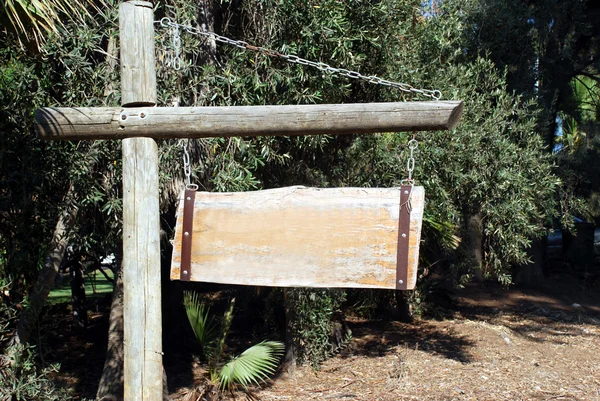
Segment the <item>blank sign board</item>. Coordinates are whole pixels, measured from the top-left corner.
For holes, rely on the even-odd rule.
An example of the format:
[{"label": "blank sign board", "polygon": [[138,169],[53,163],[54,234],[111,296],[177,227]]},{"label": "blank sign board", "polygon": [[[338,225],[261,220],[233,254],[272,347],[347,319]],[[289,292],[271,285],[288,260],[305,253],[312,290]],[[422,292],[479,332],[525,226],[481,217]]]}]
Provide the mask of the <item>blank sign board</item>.
[{"label": "blank sign board", "polygon": [[[424,188],[407,186],[400,188],[337,188],[325,189],[294,187],[248,192],[229,193],[187,192],[182,198],[178,212],[171,271],[171,279],[246,285],[293,287],[324,287],[413,289],[416,281],[420,235],[424,202]],[[189,208],[184,212],[185,197]],[[184,225],[184,214],[189,216]]]}]

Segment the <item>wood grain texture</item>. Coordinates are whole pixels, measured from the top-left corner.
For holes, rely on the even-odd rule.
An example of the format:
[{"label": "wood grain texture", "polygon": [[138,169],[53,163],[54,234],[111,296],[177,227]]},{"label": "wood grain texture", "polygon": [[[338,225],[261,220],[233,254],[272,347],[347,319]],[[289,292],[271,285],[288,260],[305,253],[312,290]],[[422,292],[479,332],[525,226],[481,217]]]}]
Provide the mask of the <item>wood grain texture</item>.
[{"label": "wood grain texture", "polygon": [[[289,187],[263,191],[232,193],[217,193],[197,192],[195,201],[191,264],[191,281],[197,281],[260,286],[374,288],[395,289],[400,188],[383,189],[367,188],[342,188],[320,189],[300,187]],[[415,288],[419,243],[424,201],[423,187],[414,187],[412,197],[411,227],[409,257],[408,289]],[[180,272],[183,210],[179,207],[171,270],[171,279],[179,279]]]},{"label": "wood grain texture", "polygon": [[[154,140],[149,138],[130,138],[123,141],[123,280],[124,350],[124,401],[163,401],[163,390],[161,292],[159,200],[158,171],[158,149]],[[134,0],[122,3],[119,8],[122,98],[123,106],[154,104],[156,100],[156,85],[152,2]]]},{"label": "wood grain texture", "polygon": [[121,79],[121,101],[123,106],[146,105],[156,105],[157,94],[156,85],[154,24],[153,5],[148,1],[133,0],[123,2],[119,8],[119,27]]},{"label": "wood grain texture", "polygon": [[155,141],[149,138],[131,138],[123,141],[123,274],[124,296],[124,354],[125,400],[147,400],[158,401],[162,400],[162,342],[160,244],[158,166],[158,150]]},{"label": "wood grain texture", "polygon": [[434,102],[373,103],[349,104],[274,106],[198,107],[180,107],[92,108],[42,108],[35,112],[35,129],[40,138],[65,140],[84,139],[112,139],[132,137],[177,138],[282,135],[337,134],[352,134],[400,131],[447,130],[456,126],[460,119],[463,107],[462,101],[440,101]]}]

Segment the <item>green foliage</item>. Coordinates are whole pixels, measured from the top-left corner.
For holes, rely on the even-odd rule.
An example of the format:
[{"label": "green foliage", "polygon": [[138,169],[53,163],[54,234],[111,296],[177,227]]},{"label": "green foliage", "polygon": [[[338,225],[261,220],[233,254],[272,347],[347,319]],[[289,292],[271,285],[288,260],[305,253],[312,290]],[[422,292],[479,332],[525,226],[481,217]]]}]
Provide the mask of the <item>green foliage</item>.
[{"label": "green foliage", "polygon": [[474,29],[464,31],[464,46],[488,57],[501,69],[506,70],[508,87],[524,97],[533,99],[541,110],[538,114],[536,131],[543,137],[548,151],[555,150],[557,167],[555,171],[562,179],[561,185],[556,187],[556,196],[559,212],[554,225],[572,229],[574,216],[590,220],[599,215],[593,212],[593,198],[600,190],[594,177],[600,174],[594,162],[590,165],[597,143],[594,139],[598,131],[598,73],[600,66],[599,58],[592,56],[600,51],[600,26],[596,23],[600,15],[600,8],[596,2],[571,0],[560,1],[546,0],[531,3],[524,7],[521,1],[511,1],[486,0],[482,1],[464,1],[462,5],[466,23]]},{"label": "green foliage", "polygon": [[597,21],[600,16],[600,9],[595,1],[564,0],[562,1],[544,0],[529,3],[525,6],[518,0],[501,1],[497,0],[460,1],[466,22],[472,29],[465,31],[464,40],[465,47],[489,55],[490,59],[502,69],[507,69],[509,87],[527,98],[534,98],[542,109],[538,120],[539,124],[538,128],[547,145],[552,146],[556,128],[555,118],[563,100],[568,97],[572,79],[584,72],[598,71],[600,64],[594,55],[600,50],[600,43],[598,39],[600,31]]},{"label": "green foliage", "polygon": [[[441,248],[448,255],[459,236],[463,241],[453,265],[456,279],[478,268],[471,260],[472,249],[467,249],[465,222],[473,215],[480,214],[483,220],[484,250],[484,273],[508,283],[511,264],[521,264],[527,261],[526,251],[532,239],[543,234],[544,228],[555,212],[554,191],[559,182],[552,170],[552,159],[536,129],[537,109],[532,101],[526,101],[508,90],[505,74],[486,57],[465,53],[463,36],[468,29],[461,14],[464,9],[460,2],[447,1],[440,4],[428,18],[424,18],[414,25],[403,28],[406,42],[411,43],[408,53],[401,47],[387,47],[386,64],[389,75],[393,77],[392,66],[402,64],[404,68],[412,70],[412,82],[441,89],[446,98],[463,99],[466,106],[460,124],[455,130],[432,133],[416,133],[421,145],[417,155],[415,177],[425,188],[428,199],[423,237],[425,241],[446,242]],[[407,176],[404,167],[408,156],[405,144],[408,138],[402,134],[387,134],[374,137],[359,137],[346,149],[343,181],[351,185],[368,186],[394,186]],[[442,236],[433,232],[449,225],[457,231],[445,229]]]},{"label": "green foliage", "polygon": [[232,390],[239,384],[246,390],[251,383],[258,385],[267,380],[269,375],[273,375],[278,365],[278,362],[284,351],[284,344],[274,341],[264,341],[249,348],[240,355],[234,358],[223,366],[219,373],[219,384],[222,389]]},{"label": "green foliage", "polygon": [[10,337],[13,331],[18,315],[17,316],[18,311],[10,296],[10,285],[2,278],[0,278],[0,292],[1,290],[0,299],[1,299],[0,306],[0,349],[5,349],[11,338]]},{"label": "green foliage", "polygon": [[32,347],[27,346],[17,352],[18,360],[9,360],[4,356],[0,356],[0,399],[4,400],[27,401],[65,401],[73,399],[67,390],[58,387],[51,379],[51,374],[58,371],[59,365],[54,365],[41,369],[37,367],[34,358],[35,353]]},{"label": "green foliage", "polygon": [[35,43],[39,50],[49,35],[58,33],[60,28],[64,26],[60,19],[69,19],[80,23],[85,21],[87,17],[91,17],[87,7],[97,9],[95,3],[90,0],[73,1],[63,0],[55,0],[51,1],[47,0],[5,0],[3,9],[0,12],[0,21],[3,27],[11,32],[16,34],[20,44],[31,42]]},{"label": "green foliage", "polygon": [[286,306],[291,310],[293,317],[291,324],[292,328],[292,339],[298,350],[297,363],[307,363],[315,369],[319,368],[320,364],[332,356],[348,342],[349,338],[342,339],[342,343],[336,345],[334,341],[335,315],[339,316],[341,312],[340,308],[346,298],[345,290],[319,289],[299,289],[289,289],[286,294]]},{"label": "green foliage", "polygon": [[228,308],[225,312],[218,331],[214,317],[210,315],[208,307],[203,303],[198,294],[187,291],[184,295],[184,306],[190,323],[201,348],[204,357],[208,360],[210,381],[216,382],[221,390],[233,391],[236,387],[241,386],[245,391],[251,383],[258,384],[267,380],[269,375],[273,374],[278,365],[278,361],[283,353],[284,347],[282,343],[274,341],[265,341],[248,348],[241,354],[233,358],[222,366],[220,362],[225,352],[225,342],[233,320],[234,313],[235,297],[230,301]]},{"label": "green foliage", "polygon": [[208,350],[215,337],[216,329],[214,320],[210,316],[210,308],[203,303],[198,293],[187,291],[184,294],[184,304],[187,316],[196,338],[200,346],[203,356],[207,357]]},{"label": "green foliage", "polygon": [[[597,161],[600,150],[600,86],[598,82],[598,75],[592,76],[581,75],[574,78],[570,85],[570,91],[562,101],[561,110],[558,115],[561,122],[562,132],[560,136],[556,136],[555,155],[557,162],[560,166],[559,172],[565,184],[560,193],[561,207],[567,211],[566,216],[575,215],[589,221],[600,219],[600,205],[597,198],[600,193],[600,166]],[[561,222],[563,227],[572,228],[570,222],[564,218]]]},{"label": "green foliage", "polygon": [[58,35],[51,35],[44,46],[44,57],[34,57],[20,50],[18,43],[9,36],[0,37],[2,45],[0,52],[0,129],[3,134],[0,139],[0,208],[4,211],[0,216],[0,252],[4,253],[0,275],[11,283],[11,290],[17,299],[31,286],[45,258],[58,217],[62,210],[79,207],[79,216],[72,233],[74,247],[90,253],[95,257],[105,255],[120,239],[120,144],[115,141],[81,142],[40,141],[33,132],[33,112],[39,107],[56,105],[67,106],[98,106],[114,102],[114,95],[105,96],[105,91],[114,81],[113,69],[102,50],[109,38],[115,36],[116,12],[97,15],[95,21],[87,14],[85,23],[75,24],[66,20]]},{"label": "green foliage", "polygon": [[[552,160],[536,125],[540,111],[535,104],[513,93],[508,86],[506,69],[492,62],[490,54],[468,46],[473,27],[467,22],[477,2],[443,1],[434,10],[421,7],[421,2],[382,1],[365,5],[357,1],[294,2],[271,0],[237,3],[225,2],[215,8],[215,31],[229,37],[317,61],[422,87],[440,89],[446,99],[464,99],[466,108],[460,126],[452,132],[416,133],[420,143],[415,175],[425,187],[428,199],[425,213],[422,250],[424,271],[433,265],[450,268],[446,272],[455,283],[462,284],[480,267],[486,275],[509,283],[511,265],[525,263],[531,239],[541,235],[557,210],[553,194],[559,182],[552,170]],[[238,189],[236,182],[264,188],[287,185],[391,187],[406,177],[407,142],[411,136],[404,133],[383,133],[379,135],[244,139],[233,143],[228,140],[199,141],[195,172],[203,187],[210,190]],[[183,34],[184,67],[177,73],[163,65],[158,69],[164,83],[163,100],[167,103],[176,95],[182,105],[232,105],[324,103],[415,100],[413,95],[315,70],[218,43],[216,48],[201,38]],[[299,348],[299,361],[317,366],[331,354],[332,320],[344,297],[337,293],[329,295],[318,290],[290,290],[286,301],[292,305],[294,341]],[[473,213],[483,217],[483,266],[476,265],[468,245],[465,223]],[[179,6],[164,10],[166,15],[184,23],[193,19],[191,10]],[[223,161],[222,149],[230,151]]]},{"label": "green foliage", "polygon": [[18,317],[18,309],[10,295],[11,286],[0,278],[0,349],[4,350],[0,357],[0,400],[31,401],[64,401],[72,399],[67,390],[58,387],[52,380],[51,375],[59,370],[59,364],[41,368],[35,358],[35,347],[12,345],[9,353],[8,348]]},{"label": "green foliage", "polygon": [[585,149],[589,148],[594,138],[600,135],[600,91],[599,76],[591,76],[581,75],[573,78],[569,87],[570,90],[565,97],[562,103],[558,118],[562,119],[562,135],[556,137],[560,149],[565,148],[570,152],[575,152],[581,148]]},{"label": "green foliage", "polygon": [[209,367],[211,380],[216,381],[218,376],[219,376],[220,364],[221,359],[225,350],[225,341],[231,327],[233,321],[234,313],[235,298],[232,298],[229,303],[229,307],[224,314],[221,323],[221,328],[219,336],[215,340],[214,351],[210,351],[208,354],[211,359],[209,363]]},{"label": "green foliage", "polygon": [[[541,37],[550,20],[539,5],[535,5],[535,27],[528,26],[528,8],[515,6],[515,2],[446,0],[423,6],[421,1],[323,1],[252,0],[241,2],[213,2],[214,19],[200,17],[198,23],[229,37],[317,61],[426,88],[441,89],[445,99],[464,99],[466,108],[460,126],[452,132],[420,133],[415,175],[427,192],[422,251],[422,277],[431,265],[442,266],[453,280],[460,284],[477,270],[468,245],[466,223],[471,215],[482,216],[484,273],[508,283],[510,265],[527,262],[526,248],[560,210],[565,217],[575,204],[554,196],[561,183],[556,176],[540,117],[550,103],[535,104],[533,63],[540,50],[554,51],[553,42]],[[118,73],[109,44],[117,38],[115,1],[80,25],[68,21],[45,43],[43,58],[21,53],[18,41],[9,35],[0,35],[0,211],[1,278],[11,283],[9,291],[18,299],[27,291],[40,268],[59,213],[66,208],[79,206],[79,217],[71,234],[74,247],[95,256],[116,248],[121,236],[121,180],[120,144],[115,140],[91,143],[41,142],[32,133],[33,110],[42,106],[95,106],[119,104]],[[405,176],[408,133],[383,133],[378,135],[245,138],[211,138],[199,140],[167,140],[159,142],[162,221],[172,223],[172,207],[183,186],[180,145],[188,146],[192,159],[192,180],[207,191],[238,191],[301,184],[313,186],[396,186]],[[182,32],[182,69],[176,72],[167,64],[171,34],[157,25],[159,106],[294,104],[416,100],[414,95],[331,74],[231,46],[222,45]],[[299,361],[317,366],[334,351],[331,341],[333,321],[345,296],[342,291],[292,290],[288,300],[292,305],[294,340],[299,347]],[[185,0],[170,0],[157,5],[156,19],[167,16],[183,24],[196,25],[198,4]],[[200,309],[191,319],[197,333],[208,332],[209,311]],[[563,177],[583,178],[588,193],[594,193],[594,170],[589,173]],[[552,76],[540,74],[544,96],[552,92]],[[214,347],[220,355],[224,350],[227,323]],[[527,49],[515,47],[516,38],[527,38]],[[583,188],[569,188],[574,197]],[[567,42],[575,45],[577,37],[570,35]],[[494,20],[498,29],[486,30]],[[204,344],[211,344],[210,335],[205,335]]]}]

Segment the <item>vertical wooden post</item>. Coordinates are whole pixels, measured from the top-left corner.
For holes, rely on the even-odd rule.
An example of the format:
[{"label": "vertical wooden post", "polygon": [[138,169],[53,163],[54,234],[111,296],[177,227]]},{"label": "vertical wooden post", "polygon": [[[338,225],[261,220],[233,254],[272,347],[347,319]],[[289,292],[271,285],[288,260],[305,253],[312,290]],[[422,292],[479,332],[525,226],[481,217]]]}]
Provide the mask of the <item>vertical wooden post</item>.
[{"label": "vertical wooden post", "polygon": [[[162,401],[162,347],[159,218],[158,155],[156,142],[149,138],[132,138],[123,140],[123,274],[124,298],[124,401]],[[121,3],[119,10],[120,27],[122,106],[133,106],[154,105],[156,101],[156,83],[154,42],[153,11],[151,2],[134,0]],[[123,118],[129,118],[125,113]]]},{"label": "vertical wooden post", "polygon": [[121,3],[119,10],[120,40],[121,90],[122,106],[134,106],[155,105],[157,97],[156,82],[154,31],[154,19],[152,3],[148,1],[131,0]]}]

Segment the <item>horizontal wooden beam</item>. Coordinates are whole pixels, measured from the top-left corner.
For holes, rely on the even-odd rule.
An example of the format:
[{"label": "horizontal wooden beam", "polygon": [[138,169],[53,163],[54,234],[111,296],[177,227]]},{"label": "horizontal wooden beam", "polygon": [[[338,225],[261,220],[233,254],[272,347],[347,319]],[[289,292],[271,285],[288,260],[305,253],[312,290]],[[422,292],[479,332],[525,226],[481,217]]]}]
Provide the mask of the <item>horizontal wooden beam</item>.
[{"label": "horizontal wooden beam", "polygon": [[181,278],[182,242],[191,238],[191,263],[183,275],[189,280],[230,284],[290,287],[330,287],[398,289],[398,260],[403,256],[408,261],[401,285],[406,289],[413,289],[416,283],[421,224],[423,215],[424,195],[423,187],[414,187],[411,195],[407,253],[399,255],[400,188],[334,188],[322,189],[299,187],[288,187],[261,191],[230,193],[197,192],[194,201],[193,228],[186,235],[183,231],[183,198],[178,211],[171,268],[171,279],[177,280]]},{"label": "horizontal wooden beam", "polygon": [[452,129],[460,121],[463,105],[462,101],[438,101],[431,102],[375,103],[316,105],[272,106],[197,107],[75,108],[41,108],[35,112],[35,129],[40,138],[50,140],[113,139],[135,137],[170,138],[183,138],[283,135],[344,134]]}]

